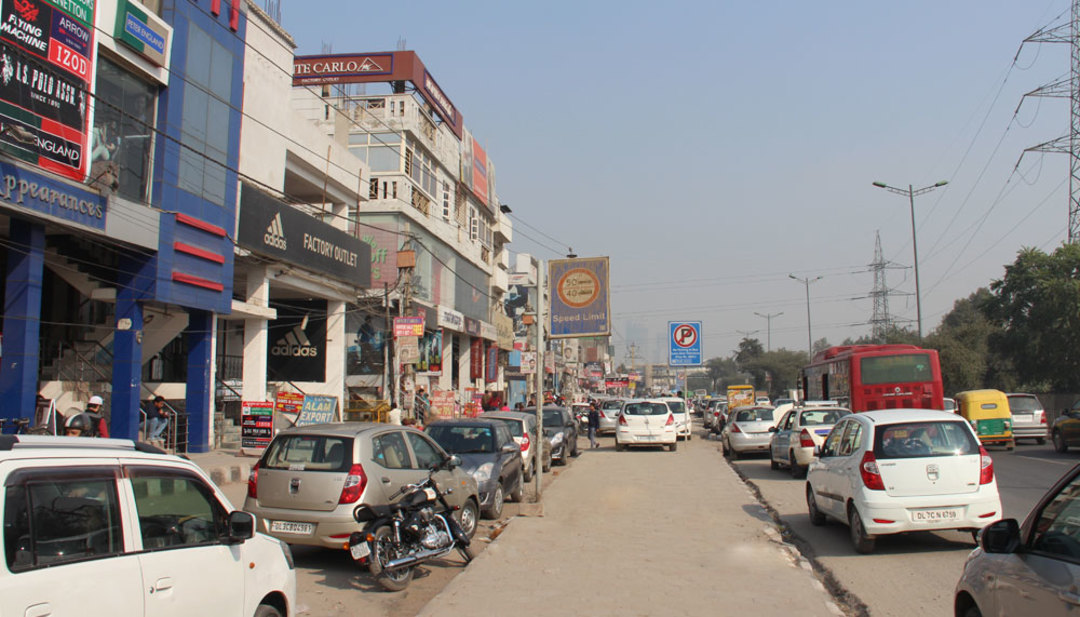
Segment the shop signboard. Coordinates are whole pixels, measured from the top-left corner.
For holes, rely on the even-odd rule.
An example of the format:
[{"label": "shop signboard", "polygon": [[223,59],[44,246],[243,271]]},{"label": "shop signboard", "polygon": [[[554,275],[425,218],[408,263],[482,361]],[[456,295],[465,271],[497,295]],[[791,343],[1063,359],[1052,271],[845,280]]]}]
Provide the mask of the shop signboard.
[{"label": "shop signboard", "polygon": [[268,350],[268,380],[275,381],[325,382],[327,335],[326,331],[327,313],[327,300],[288,301],[282,300],[276,306],[278,318],[268,324],[269,341]]},{"label": "shop signboard", "polygon": [[480,321],[466,316],[465,319],[465,332],[471,336],[477,338],[481,337],[481,330]]},{"label": "shop signboard", "polygon": [[275,410],[277,413],[288,414],[292,416],[289,421],[295,423],[295,419],[298,417],[303,404],[303,394],[291,392],[279,392],[275,398]]},{"label": "shop signboard", "polygon": [[470,379],[474,380],[479,379],[483,376],[483,369],[484,359],[483,342],[479,339],[473,339],[470,344]]},{"label": "shop signboard", "polygon": [[87,179],[90,155],[91,98],[86,93],[92,91],[96,58],[95,0],[0,0],[0,122],[5,129],[0,135],[0,150],[19,159],[80,182]]},{"label": "shop signboard", "polygon": [[296,426],[331,423],[337,421],[337,398],[332,396],[316,395],[304,395],[302,408]]},{"label": "shop signboard", "polygon": [[499,347],[504,350],[512,350],[514,342],[514,324],[512,318],[500,313],[496,313],[493,317],[494,325],[496,332],[496,340]]},{"label": "shop signboard", "polygon": [[424,318],[422,317],[395,317],[393,321],[394,325],[394,338],[409,337],[416,337],[423,336],[424,332]]},{"label": "shop signboard", "polygon": [[488,345],[487,350],[485,368],[485,383],[496,383],[498,379],[498,356],[499,348],[495,345]]},{"label": "shop signboard", "polygon": [[117,7],[117,14],[113,37],[124,43],[157,66],[166,66],[168,62],[172,28],[152,11],[135,0],[120,0]]},{"label": "shop signboard", "polygon": [[427,373],[431,375],[440,375],[442,368],[442,354],[443,340],[442,329],[428,332],[419,340],[419,356],[416,368],[417,372]]},{"label": "shop signboard", "polygon": [[105,231],[108,200],[101,195],[10,163],[0,162],[0,206],[17,210],[31,210],[36,213],[67,224],[75,224],[95,230]]},{"label": "shop signboard", "polygon": [[455,392],[451,390],[435,390],[431,392],[430,408],[430,412],[433,417],[451,418],[455,416]]},{"label": "shop signboard", "polygon": [[274,436],[273,425],[273,418],[275,403],[268,401],[241,401],[241,447],[243,454],[257,454],[267,447]]},{"label": "shop signboard", "polygon": [[465,319],[462,313],[446,307],[440,306],[438,313],[438,326],[460,332],[463,332],[465,328]]},{"label": "shop signboard", "polygon": [[549,325],[550,339],[610,336],[609,257],[554,260],[549,262],[549,275],[550,321]]}]

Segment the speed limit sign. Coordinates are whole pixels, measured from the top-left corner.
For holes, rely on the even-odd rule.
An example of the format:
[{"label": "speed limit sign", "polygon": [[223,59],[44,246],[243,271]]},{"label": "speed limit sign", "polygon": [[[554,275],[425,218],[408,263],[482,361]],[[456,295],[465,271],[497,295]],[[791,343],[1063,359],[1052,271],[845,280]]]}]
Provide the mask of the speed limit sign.
[{"label": "speed limit sign", "polygon": [[701,322],[669,322],[669,366],[698,366],[702,364],[701,338]]}]

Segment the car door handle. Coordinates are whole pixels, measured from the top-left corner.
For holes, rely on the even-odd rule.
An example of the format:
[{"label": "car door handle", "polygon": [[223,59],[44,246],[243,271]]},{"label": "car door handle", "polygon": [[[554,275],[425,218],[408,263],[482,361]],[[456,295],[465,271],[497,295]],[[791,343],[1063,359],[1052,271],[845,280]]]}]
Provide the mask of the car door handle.
[{"label": "car door handle", "polygon": [[52,615],[52,611],[51,604],[47,603],[42,603],[28,606],[24,613],[24,617],[46,617]]},{"label": "car door handle", "polygon": [[1058,594],[1060,599],[1070,604],[1075,605],[1080,605],[1080,596],[1074,591],[1063,591]]},{"label": "car door handle", "polygon": [[385,476],[381,478],[382,483],[387,484],[391,484],[391,480],[389,477],[385,477]]},{"label": "car door handle", "polygon": [[172,588],[174,584],[174,580],[170,577],[164,577],[157,580],[151,592],[159,592],[168,590]]}]

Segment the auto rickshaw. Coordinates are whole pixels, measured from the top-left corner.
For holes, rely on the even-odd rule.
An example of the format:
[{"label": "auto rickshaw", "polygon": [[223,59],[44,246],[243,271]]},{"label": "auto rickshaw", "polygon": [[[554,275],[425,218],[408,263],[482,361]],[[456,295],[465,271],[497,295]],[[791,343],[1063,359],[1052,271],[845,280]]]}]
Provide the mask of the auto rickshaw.
[{"label": "auto rickshaw", "polygon": [[1004,392],[993,389],[983,389],[961,392],[955,395],[958,408],[957,412],[970,423],[982,444],[1002,444],[1010,451],[1016,446],[1012,431],[1012,418],[1008,400]]}]

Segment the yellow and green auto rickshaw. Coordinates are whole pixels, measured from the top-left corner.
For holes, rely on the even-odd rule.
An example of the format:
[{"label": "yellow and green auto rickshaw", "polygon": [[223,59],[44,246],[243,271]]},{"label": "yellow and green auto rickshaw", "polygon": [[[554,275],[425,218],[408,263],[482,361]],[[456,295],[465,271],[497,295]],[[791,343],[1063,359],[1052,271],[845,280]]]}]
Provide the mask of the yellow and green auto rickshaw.
[{"label": "yellow and green auto rickshaw", "polygon": [[1004,392],[993,389],[983,389],[961,392],[955,395],[958,408],[957,412],[971,424],[982,444],[1001,444],[1011,450],[1016,446],[1012,431],[1012,417],[1007,397]]}]

